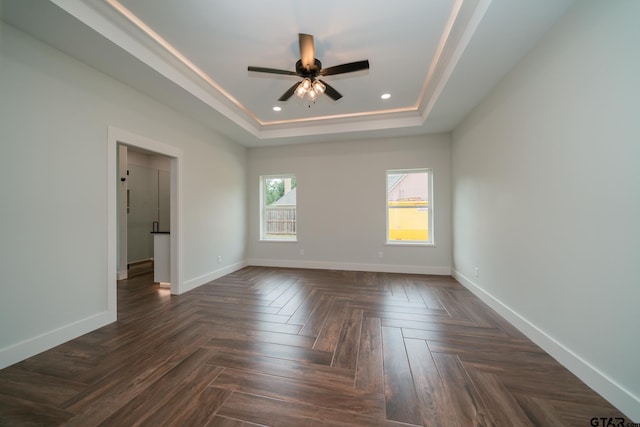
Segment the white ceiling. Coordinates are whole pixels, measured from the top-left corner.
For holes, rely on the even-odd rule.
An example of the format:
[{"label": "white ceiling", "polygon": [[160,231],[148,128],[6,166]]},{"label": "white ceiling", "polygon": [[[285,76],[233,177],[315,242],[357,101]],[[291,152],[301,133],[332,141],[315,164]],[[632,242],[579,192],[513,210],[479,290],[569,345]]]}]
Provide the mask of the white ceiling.
[{"label": "white ceiling", "polygon": [[[354,138],[445,132],[452,130],[575,0],[326,0],[319,2],[296,0],[259,1],[247,0],[0,0],[2,20],[179,110],[249,147]],[[344,96],[336,102],[323,95],[314,103],[294,97],[283,103],[276,100],[299,79],[295,77],[247,72],[248,65],[293,70],[299,57],[298,32],[314,35],[316,56],[325,67],[367,59],[371,62],[369,70],[323,78]],[[389,101],[380,99],[382,93],[391,93]],[[283,108],[279,113],[272,110],[277,104]]]}]

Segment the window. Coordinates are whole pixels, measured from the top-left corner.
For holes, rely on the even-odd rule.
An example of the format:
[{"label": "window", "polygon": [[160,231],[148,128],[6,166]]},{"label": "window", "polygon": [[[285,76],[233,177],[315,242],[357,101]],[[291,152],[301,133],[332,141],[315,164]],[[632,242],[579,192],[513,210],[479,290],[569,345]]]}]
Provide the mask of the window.
[{"label": "window", "polygon": [[387,243],[433,244],[432,169],[409,169],[407,170],[391,170],[386,172],[387,198]]},{"label": "window", "polygon": [[261,240],[280,241],[296,241],[297,231],[297,222],[296,199],[297,191],[295,175],[260,176],[261,220]]}]

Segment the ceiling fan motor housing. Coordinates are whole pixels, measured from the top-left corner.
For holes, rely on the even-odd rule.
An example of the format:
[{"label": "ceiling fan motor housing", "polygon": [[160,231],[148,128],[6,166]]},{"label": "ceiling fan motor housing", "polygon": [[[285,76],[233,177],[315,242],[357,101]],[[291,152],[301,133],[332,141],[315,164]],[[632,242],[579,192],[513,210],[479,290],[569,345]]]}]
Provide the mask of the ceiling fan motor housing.
[{"label": "ceiling fan motor housing", "polygon": [[322,64],[319,60],[314,58],[314,65],[308,69],[303,66],[301,59],[296,62],[296,72],[300,75],[306,77],[316,77],[322,68]]}]

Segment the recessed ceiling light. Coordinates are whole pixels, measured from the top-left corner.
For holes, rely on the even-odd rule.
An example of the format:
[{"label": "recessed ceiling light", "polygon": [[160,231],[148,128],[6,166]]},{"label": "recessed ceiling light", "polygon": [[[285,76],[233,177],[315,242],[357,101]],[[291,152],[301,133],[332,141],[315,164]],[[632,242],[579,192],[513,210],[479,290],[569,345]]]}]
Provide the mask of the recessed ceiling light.
[{"label": "recessed ceiling light", "polygon": [[381,98],[385,100],[390,98],[391,96],[391,94],[387,93],[384,94],[383,95],[382,93]]},{"label": "recessed ceiling light", "polygon": [[279,112],[283,109],[282,108],[278,106],[274,106],[273,109],[273,111]]}]

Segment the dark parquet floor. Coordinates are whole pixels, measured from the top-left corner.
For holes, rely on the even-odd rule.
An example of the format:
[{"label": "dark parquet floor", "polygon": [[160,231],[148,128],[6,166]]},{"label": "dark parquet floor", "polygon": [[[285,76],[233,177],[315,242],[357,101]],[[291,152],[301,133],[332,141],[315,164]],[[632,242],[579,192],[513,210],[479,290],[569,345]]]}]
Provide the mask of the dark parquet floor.
[{"label": "dark parquet floor", "polygon": [[118,283],[118,321],[100,329],[0,371],[0,425],[135,426],[438,426],[589,426],[591,417],[620,417],[624,416],[450,277],[437,276],[248,267],[182,295],[172,296],[152,283],[148,273]]}]

